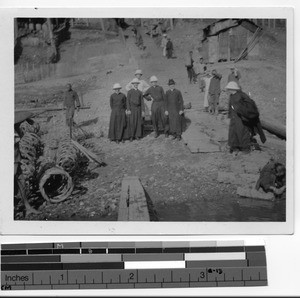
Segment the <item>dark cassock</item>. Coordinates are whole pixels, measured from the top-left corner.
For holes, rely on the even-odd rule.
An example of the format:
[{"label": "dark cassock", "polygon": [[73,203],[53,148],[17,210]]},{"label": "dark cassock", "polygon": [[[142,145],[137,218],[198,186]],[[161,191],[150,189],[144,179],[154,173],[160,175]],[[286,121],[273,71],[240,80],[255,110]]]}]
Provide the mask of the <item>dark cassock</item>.
[{"label": "dark cassock", "polygon": [[164,130],[162,131],[166,132],[166,118],[164,113],[165,109],[164,110],[165,100],[165,94],[163,89],[161,86],[155,85],[157,86],[152,86],[144,92],[144,97],[149,99],[149,95],[153,98],[153,102],[151,108],[151,119],[154,130],[158,135],[159,130]]},{"label": "dark cassock", "polygon": [[168,111],[169,115],[169,134],[171,134],[177,136],[181,136],[183,128],[184,115],[179,115],[179,111],[184,111],[183,100],[183,99],[182,95],[180,91],[176,89],[172,89],[174,90],[168,90],[166,93],[165,110]]},{"label": "dark cassock", "polygon": [[239,90],[235,94],[231,94],[229,99],[228,116],[230,119],[229,129],[228,142],[231,151],[239,151],[237,150],[245,151],[249,151],[251,147],[251,137],[249,129],[245,124],[240,116],[238,115],[237,110],[240,102],[244,96],[248,95],[243,92]]},{"label": "dark cassock", "polygon": [[115,93],[111,95],[110,100],[111,113],[108,137],[111,141],[121,141],[123,137],[125,126],[126,128],[126,116],[125,112],[126,108],[126,97],[123,93],[119,93],[117,94]]},{"label": "dark cassock", "polygon": [[131,113],[128,118],[129,118],[129,133],[129,138],[141,138],[143,135],[143,125],[142,112],[145,112],[145,107],[144,103],[143,94],[140,90],[136,89],[132,89],[128,91],[127,96],[127,108]]}]

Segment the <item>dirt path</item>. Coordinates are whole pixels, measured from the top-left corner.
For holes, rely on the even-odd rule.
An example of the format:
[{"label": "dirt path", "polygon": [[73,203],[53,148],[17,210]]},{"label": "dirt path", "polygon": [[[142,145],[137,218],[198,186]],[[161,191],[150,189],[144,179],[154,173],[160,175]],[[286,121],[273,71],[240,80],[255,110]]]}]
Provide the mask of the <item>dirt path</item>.
[{"label": "dirt path", "polygon": [[[91,119],[89,124],[81,127],[95,136],[85,140],[81,143],[95,153],[103,155],[106,167],[98,167],[94,164],[89,164],[90,174],[78,181],[73,195],[67,200],[59,204],[49,204],[43,203],[39,205],[40,215],[30,215],[25,219],[36,220],[98,220],[103,221],[116,220],[122,177],[129,175],[139,176],[142,183],[151,201],[150,208],[151,220],[170,221],[285,221],[285,202],[270,202],[242,199],[236,195],[237,184],[218,183],[218,171],[252,174],[257,174],[262,166],[274,155],[285,162],[285,142],[267,133],[268,141],[262,146],[262,151],[254,151],[248,155],[234,156],[225,151],[225,145],[220,152],[192,154],[182,141],[167,139],[162,135],[155,139],[152,134],[147,134],[142,140],[120,144],[111,143],[107,138],[110,113],[109,98],[112,92],[112,85],[118,81],[123,87],[131,80],[137,67],[144,71],[144,79],[148,81],[151,75],[156,75],[166,92],[168,79],[173,78],[177,83],[177,88],[182,91],[185,103],[191,102],[193,108],[185,112],[186,117],[203,132],[213,138],[220,127],[227,128],[222,116],[210,116],[202,111],[203,93],[199,93],[198,85],[188,84],[182,55],[170,60],[162,57],[162,51],[151,38],[145,35],[144,40],[147,49],[143,52],[137,48],[131,35],[126,42],[132,54],[128,64],[117,65],[109,74],[102,72],[96,73],[97,81],[95,89],[84,95],[85,104],[92,107],[88,110],[82,110],[74,116],[77,123],[83,123]],[[49,132],[43,136],[45,141],[50,141],[54,138],[58,139],[69,134],[65,126],[63,112],[58,112],[48,123],[41,119],[42,128]],[[226,76],[228,65],[219,65],[219,70]],[[24,219],[20,210],[16,212],[16,219]],[[260,106],[264,109],[265,105],[271,107],[265,100]],[[244,68],[251,62],[247,61],[242,64]],[[278,110],[271,115],[276,117]],[[253,68],[259,66],[255,61]],[[224,139],[226,134],[223,129]],[[225,138],[222,144],[226,144]]]}]

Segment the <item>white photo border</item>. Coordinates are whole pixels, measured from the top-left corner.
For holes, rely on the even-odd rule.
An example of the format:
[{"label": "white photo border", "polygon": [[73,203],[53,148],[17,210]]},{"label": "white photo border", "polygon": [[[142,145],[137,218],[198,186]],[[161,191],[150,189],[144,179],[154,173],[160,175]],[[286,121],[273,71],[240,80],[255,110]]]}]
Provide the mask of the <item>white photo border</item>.
[{"label": "white photo border", "polygon": [[[1,190],[0,233],[7,235],[35,235],[150,235],[195,235],[218,234],[292,234],[294,230],[294,103],[294,11],[291,7],[188,7],[173,8],[169,7],[163,8],[152,7],[138,8],[122,8],[117,8],[21,8],[1,9],[1,19],[0,32],[3,37],[2,44],[0,48],[0,56],[3,62],[0,71],[0,78],[3,83],[2,92],[0,125],[2,133],[2,142],[0,152],[2,166],[0,171],[1,179],[0,184]],[[286,222],[138,222],[138,227],[136,222],[115,222],[59,221],[37,221],[13,220],[13,164],[14,156],[13,151],[14,91],[14,57],[13,53],[14,43],[14,21],[16,17],[88,17],[109,18],[113,17],[164,18],[267,18],[272,19],[277,18],[286,19],[287,37],[287,58],[286,62],[287,72],[287,91],[286,95],[287,103],[287,131],[286,154],[287,180]]]}]

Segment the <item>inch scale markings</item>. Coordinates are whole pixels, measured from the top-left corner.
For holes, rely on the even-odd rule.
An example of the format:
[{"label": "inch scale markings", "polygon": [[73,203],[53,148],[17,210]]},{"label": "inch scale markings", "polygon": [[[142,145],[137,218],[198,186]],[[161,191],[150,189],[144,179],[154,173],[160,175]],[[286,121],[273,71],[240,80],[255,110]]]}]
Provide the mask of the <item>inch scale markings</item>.
[{"label": "inch scale markings", "polygon": [[75,243],[5,244],[1,246],[1,290],[64,289],[156,288],[203,287],[267,286],[267,274],[265,250],[264,246],[246,246],[242,241],[220,242],[204,241],[202,242],[135,242],[87,243],[81,242]]}]

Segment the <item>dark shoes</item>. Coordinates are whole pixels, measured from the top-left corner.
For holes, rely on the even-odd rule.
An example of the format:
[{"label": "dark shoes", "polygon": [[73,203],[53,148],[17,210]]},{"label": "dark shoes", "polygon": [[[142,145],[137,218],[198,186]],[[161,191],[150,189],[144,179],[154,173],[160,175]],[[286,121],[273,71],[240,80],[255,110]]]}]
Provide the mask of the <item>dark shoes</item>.
[{"label": "dark shoes", "polygon": [[131,143],[133,141],[133,137],[131,137],[130,140]]},{"label": "dark shoes", "polygon": [[157,138],[159,136],[157,131],[156,133],[155,131],[154,138]]},{"label": "dark shoes", "polygon": [[169,136],[169,134],[167,133],[165,133],[165,138],[168,138]]}]

